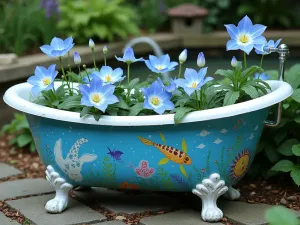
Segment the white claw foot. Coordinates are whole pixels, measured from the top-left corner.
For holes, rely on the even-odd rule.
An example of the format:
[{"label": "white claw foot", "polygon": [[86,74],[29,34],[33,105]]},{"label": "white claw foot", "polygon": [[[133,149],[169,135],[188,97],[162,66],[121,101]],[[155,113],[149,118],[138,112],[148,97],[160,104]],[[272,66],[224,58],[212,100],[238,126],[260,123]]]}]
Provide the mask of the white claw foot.
[{"label": "white claw foot", "polygon": [[229,186],[228,190],[224,195],[225,198],[229,200],[236,200],[240,198],[240,192],[236,189],[231,186]]},{"label": "white claw foot", "polygon": [[66,208],[68,204],[69,192],[73,187],[74,186],[66,182],[63,178],[60,177],[60,176],[54,169],[50,164],[47,168],[46,173],[46,177],[49,183],[54,187],[56,191],[56,195],[54,199],[48,201],[45,206],[46,211],[50,213],[60,213]]},{"label": "white claw foot", "polygon": [[202,210],[201,215],[203,220],[209,222],[213,222],[221,220],[223,217],[223,212],[217,207],[216,202],[219,196],[223,195],[224,193],[228,191],[228,189],[223,180],[220,180],[220,175],[216,173],[210,175],[209,179],[204,179],[201,184],[196,185],[196,189],[193,189],[192,192],[194,194],[201,198],[202,202]]}]

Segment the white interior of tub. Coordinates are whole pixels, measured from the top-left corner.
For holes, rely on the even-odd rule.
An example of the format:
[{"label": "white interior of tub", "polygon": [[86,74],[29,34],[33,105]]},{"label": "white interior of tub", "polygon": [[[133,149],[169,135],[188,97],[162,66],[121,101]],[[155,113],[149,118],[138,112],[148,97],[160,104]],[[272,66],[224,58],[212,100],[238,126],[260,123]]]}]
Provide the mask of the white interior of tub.
[{"label": "white interior of tub", "polygon": [[[80,119],[80,113],[55,109],[35,104],[29,101],[31,97],[30,91],[32,86],[27,83],[22,83],[13,86],[7,90],[3,98],[6,104],[20,111],[30,114],[57,120],[79,123],[102,125],[123,126],[138,126],[153,125],[174,124],[174,114],[143,116],[101,116],[100,120],[96,121],[91,115]],[[188,114],[181,123],[186,123],[198,121],[203,121],[228,117],[246,113],[268,107],[280,102],[289,97],[293,91],[292,87],[288,83],[281,81],[267,81],[270,86],[271,86],[272,92],[264,96],[249,101],[228,106],[193,112]]]}]

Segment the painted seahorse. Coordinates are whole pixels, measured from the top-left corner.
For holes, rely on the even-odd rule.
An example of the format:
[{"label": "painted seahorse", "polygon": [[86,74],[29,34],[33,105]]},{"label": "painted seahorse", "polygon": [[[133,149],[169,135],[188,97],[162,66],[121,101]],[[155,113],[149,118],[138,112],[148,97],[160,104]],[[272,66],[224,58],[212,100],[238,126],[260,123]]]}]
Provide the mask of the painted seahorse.
[{"label": "painted seahorse", "polygon": [[77,140],[69,151],[66,158],[64,159],[62,155],[62,140],[60,139],[56,141],[55,148],[54,147],[55,160],[56,162],[64,173],[69,176],[69,178],[73,180],[78,182],[83,180],[83,178],[81,174],[82,165],[85,163],[94,161],[97,157],[97,155],[91,154],[85,154],[79,158],[78,157],[78,153],[80,148],[82,144],[88,142],[88,140],[84,138],[82,138]]},{"label": "painted seahorse", "polygon": [[178,164],[182,164],[189,165],[192,163],[192,159],[184,152],[180,150],[173,147],[155,143],[142,137],[138,136],[142,143],[149,146],[154,146],[170,160]]}]

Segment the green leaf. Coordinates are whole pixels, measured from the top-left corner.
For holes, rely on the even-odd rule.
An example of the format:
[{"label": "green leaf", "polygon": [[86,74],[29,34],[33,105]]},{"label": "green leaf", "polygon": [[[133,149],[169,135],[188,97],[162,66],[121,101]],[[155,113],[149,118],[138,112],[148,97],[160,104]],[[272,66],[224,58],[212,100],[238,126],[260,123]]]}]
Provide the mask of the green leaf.
[{"label": "green leaf", "polygon": [[291,176],[296,185],[300,186],[300,166],[298,165],[296,166],[294,166],[293,170],[291,172]]},{"label": "green leaf", "polygon": [[145,104],[141,103],[138,103],[136,104],[130,108],[129,114],[127,115],[131,116],[135,116],[139,114],[144,108],[143,105]]},{"label": "green leaf", "polygon": [[120,97],[118,98],[119,102],[115,104],[114,105],[114,106],[119,108],[129,110],[129,107],[122,97]]},{"label": "green leaf", "polygon": [[270,225],[299,225],[299,221],[295,213],[288,209],[282,206],[274,206],[268,209],[267,210],[265,214],[265,218]]},{"label": "green leaf", "polygon": [[77,82],[78,83],[82,83],[82,78],[78,75],[72,72],[68,72],[67,76],[71,77],[72,79],[73,80]]},{"label": "green leaf", "polygon": [[282,160],[278,162],[270,169],[274,171],[288,172],[292,170],[294,166],[294,163],[288,160]]},{"label": "green leaf", "polygon": [[25,134],[22,134],[16,137],[18,147],[22,147],[20,148],[24,147],[29,144],[33,141],[32,136],[29,134],[23,133]]},{"label": "green leaf", "polygon": [[235,103],[239,97],[240,95],[239,91],[233,91],[231,90],[227,92],[225,96],[224,103],[223,101],[223,106],[231,105]]},{"label": "green leaf", "polygon": [[300,115],[299,115],[295,117],[294,121],[298,123],[300,123]]},{"label": "green leaf", "polygon": [[242,87],[242,90],[246,92],[245,93],[249,95],[252,99],[254,99],[259,97],[259,94],[256,88],[250,85],[246,85]]},{"label": "green leaf", "polygon": [[295,145],[299,144],[299,141],[296,139],[289,139],[285,141],[278,147],[277,151],[281,153],[283,155],[287,156],[291,156],[293,155],[292,148]]},{"label": "green leaf", "polygon": [[95,120],[98,121],[99,121],[100,117],[101,117],[102,113],[99,109],[97,112],[93,112],[92,114]]},{"label": "green leaf", "polygon": [[66,96],[66,97],[62,103],[57,106],[59,109],[63,109],[68,110],[72,109],[72,108],[80,106],[81,96],[79,95],[75,95],[73,96]]},{"label": "green leaf", "polygon": [[286,131],[283,127],[282,129],[277,130],[275,134],[273,135],[271,135],[273,139],[276,143],[278,145],[282,142],[287,135],[287,129]]},{"label": "green leaf", "polygon": [[162,159],[157,163],[160,165],[162,165],[168,163],[169,159],[168,158],[164,158]]},{"label": "green leaf", "polygon": [[299,87],[300,83],[300,64],[296,64],[291,67],[290,68],[285,74],[285,78],[286,82],[287,82],[294,88],[292,89],[297,89]]},{"label": "green leaf", "polygon": [[217,75],[225,76],[228,77],[233,75],[233,71],[231,70],[227,70],[219,69],[214,73]]},{"label": "green leaf", "polygon": [[29,149],[30,147],[30,152],[35,152],[36,150],[35,143],[32,141],[30,144]]},{"label": "green leaf", "polygon": [[81,118],[89,114],[90,113],[92,108],[90,107],[85,107],[81,110],[80,114],[80,118]]},{"label": "green leaf", "polygon": [[278,80],[278,70],[267,70],[269,71],[265,71],[265,75],[266,74],[270,76],[270,80]]},{"label": "green leaf", "polygon": [[280,159],[280,155],[271,145],[267,144],[267,146],[265,148],[265,153],[269,160],[269,161],[273,163],[278,161]]},{"label": "green leaf", "polygon": [[294,91],[291,97],[293,97],[291,98],[299,103],[300,103],[300,89],[298,89],[294,90]]},{"label": "green leaf", "polygon": [[181,122],[183,118],[184,118],[186,114],[194,110],[194,108],[186,107],[179,107],[181,108],[176,108],[176,112],[174,116],[174,120],[176,124]]},{"label": "green leaf", "polygon": [[131,80],[129,84],[129,88],[132,89],[136,86],[135,85],[139,83],[139,78],[134,78],[136,79]]},{"label": "green leaf", "polygon": [[292,151],[294,155],[299,156],[300,156],[300,144],[296,144],[298,145],[293,145],[292,147]]}]

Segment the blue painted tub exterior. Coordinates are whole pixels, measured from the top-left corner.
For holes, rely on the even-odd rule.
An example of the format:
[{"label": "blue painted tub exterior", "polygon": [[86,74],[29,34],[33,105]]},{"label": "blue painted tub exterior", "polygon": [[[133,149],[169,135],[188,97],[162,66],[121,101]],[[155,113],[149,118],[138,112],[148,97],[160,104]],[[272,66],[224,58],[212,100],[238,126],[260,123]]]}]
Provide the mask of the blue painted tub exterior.
[{"label": "blue painted tub exterior", "polygon": [[[51,165],[69,184],[84,186],[96,186],[114,188],[168,191],[190,191],[204,179],[213,173],[218,173],[228,186],[237,183],[246,173],[254,159],[256,146],[259,140],[269,108],[259,110],[245,114],[214,120],[173,125],[149,126],[133,126],[129,127],[94,125],[82,124],[55,120],[26,114],[28,119],[39,155],[46,166]],[[164,141],[170,147],[164,147]],[[165,155],[169,153],[169,160]],[[174,158],[170,161],[170,155]]]}]

